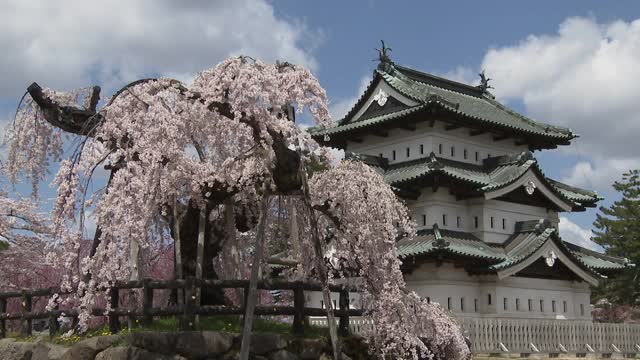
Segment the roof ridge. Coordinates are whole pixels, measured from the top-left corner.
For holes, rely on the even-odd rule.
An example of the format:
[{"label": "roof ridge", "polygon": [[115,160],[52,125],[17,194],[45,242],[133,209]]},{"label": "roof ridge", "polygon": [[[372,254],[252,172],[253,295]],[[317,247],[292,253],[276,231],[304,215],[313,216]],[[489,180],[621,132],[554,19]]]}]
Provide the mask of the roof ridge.
[{"label": "roof ridge", "polygon": [[[483,92],[478,87],[460,82],[435,75],[397,64],[393,64],[393,68],[410,79],[411,80],[416,81],[438,87],[444,90],[455,92],[469,96],[479,98],[483,98]],[[467,91],[467,92],[458,91],[445,87],[419,80],[403,72],[408,72],[423,78],[426,80],[432,80],[439,83],[448,84],[454,88],[458,87]]]}]

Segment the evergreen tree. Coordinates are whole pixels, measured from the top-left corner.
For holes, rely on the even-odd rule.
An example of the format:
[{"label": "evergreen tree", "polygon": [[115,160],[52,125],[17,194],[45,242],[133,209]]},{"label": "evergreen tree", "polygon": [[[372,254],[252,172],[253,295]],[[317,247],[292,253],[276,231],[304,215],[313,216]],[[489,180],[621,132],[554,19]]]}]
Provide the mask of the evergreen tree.
[{"label": "evergreen tree", "polygon": [[[623,174],[622,181],[616,181],[613,185],[614,189],[622,195],[622,199],[615,202],[609,207],[600,207],[600,213],[594,223],[595,227],[593,241],[604,247],[607,254],[620,257],[624,257],[634,264],[640,265],[640,170],[633,170]],[[637,266],[628,268],[615,279],[605,281],[595,293],[596,297],[604,298],[613,304],[629,304],[636,305],[640,304],[640,268]]]}]

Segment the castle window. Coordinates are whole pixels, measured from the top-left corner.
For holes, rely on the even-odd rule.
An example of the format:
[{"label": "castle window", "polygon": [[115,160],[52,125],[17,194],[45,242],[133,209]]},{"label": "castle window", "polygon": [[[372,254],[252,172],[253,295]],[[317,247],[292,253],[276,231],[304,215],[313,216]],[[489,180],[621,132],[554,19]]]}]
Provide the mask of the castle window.
[{"label": "castle window", "polygon": [[383,153],[380,153],[379,156],[381,159],[383,157]]},{"label": "castle window", "polygon": [[461,312],[464,312],[464,298],[461,298],[460,301],[460,308]]},{"label": "castle window", "polygon": [[424,154],[424,146],[422,143],[420,146],[420,154]]},{"label": "castle window", "polygon": [[426,226],[427,224],[427,218],[426,214],[423,214],[422,217],[422,222],[423,226]]},{"label": "castle window", "polygon": [[457,216],[456,219],[456,225],[459,229],[461,226],[461,220],[460,216]]},{"label": "castle window", "polygon": [[487,154],[487,158],[491,158],[491,154]]},{"label": "castle window", "polygon": [[474,224],[475,228],[478,228],[479,226],[479,221],[478,216],[474,216]]},{"label": "castle window", "polygon": [[430,305],[431,301],[430,297],[427,297],[427,303],[429,303]]},{"label": "castle window", "polygon": [[506,220],[504,217],[502,220],[502,228],[503,230],[506,229]]},{"label": "castle window", "polygon": [[474,311],[477,312],[478,312],[478,299],[474,299]]},{"label": "castle window", "polygon": [[478,162],[479,160],[479,152],[476,151],[475,154],[475,161]]},{"label": "castle window", "polygon": [[438,149],[438,153],[441,154],[442,154],[443,150],[443,145],[441,144],[439,144]]},{"label": "castle window", "polygon": [[543,312],[544,312],[544,300],[542,299],[540,299],[540,311]]},{"label": "castle window", "polygon": [[563,312],[566,313],[567,311],[567,301],[563,301]]},{"label": "castle window", "polygon": [[442,225],[445,226],[447,225],[446,220],[446,214],[443,214],[442,217]]},{"label": "castle window", "polygon": [[448,297],[447,300],[447,306],[448,310],[451,310],[451,297]]},{"label": "castle window", "polygon": [[506,311],[508,307],[508,300],[505,296],[505,298],[503,298],[503,309]]},{"label": "castle window", "polygon": [[520,299],[518,298],[516,298],[516,304],[515,302],[516,307],[516,311],[519,311],[520,309]]},{"label": "castle window", "polygon": [[554,300],[552,300],[552,312],[555,313],[556,311],[556,301]]},{"label": "castle window", "polygon": [[528,310],[531,311],[532,311],[533,306],[532,303],[532,299],[528,299]]},{"label": "castle window", "polygon": [[454,157],[455,155],[455,147],[453,146],[451,146],[451,157]]},{"label": "castle window", "polygon": [[491,294],[488,294],[488,305],[492,305],[492,298]]},{"label": "castle window", "polygon": [[392,160],[396,160],[396,152],[394,149],[392,152]]},{"label": "castle window", "polygon": [[468,152],[467,149],[464,149],[463,152],[463,158],[466,160],[468,156]]},{"label": "castle window", "polygon": [[494,228],[494,217],[490,217],[490,227],[493,228]]},{"label": "castle window", "polygon": [[325,308],[324,303],[324,301],[323,300],[319,301],[321,302],[321,308],[324,309]]},{"label": "castle window", "polygon": [[410,157],[410,147],[407,147],[406,150],[406,156],[409,157]]},{"label": "castle window", "polygon": [[580,304],[580,315],[583,316],[584,316],[584,304]]}]

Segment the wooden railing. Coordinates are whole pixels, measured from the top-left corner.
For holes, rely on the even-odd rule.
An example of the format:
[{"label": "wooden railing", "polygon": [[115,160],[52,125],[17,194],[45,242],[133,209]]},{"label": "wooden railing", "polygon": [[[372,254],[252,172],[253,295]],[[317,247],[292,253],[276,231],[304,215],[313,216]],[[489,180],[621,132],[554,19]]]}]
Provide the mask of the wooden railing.
[{"label": "wooden railing", "polygon": [[[120,318],[141,319],[143,325],[150,325],[155,317],[179,316],[181,330],[194,330],[196,326],[195,316],[228,315],[241,315],[245,312],[244,307],[249,286],[249,280],[217,280],[188,278],[184,280],[146,280],[117,282],[110,288],[100,290],[108,293],[109,311],[104,308],[93,308],[90,313],[94,316],[106,316],[110,331],[115,334],[121,329]],[[71,293],[54,288],[40,289],[5,292],[0,292],[0,338],[7,337],[7,320],[18,320],[22,322],[20,335],[28,336],[32,334],[33,327],[32,321],[38,319],[48,319],[50,336],[54,336],[59,332],[58,319],[61,315],[73,318],[76,325],[79,312],[75,309],[40,311],[32,311],[33,298],[68,295]],[[326,309],[305,307],[305,291],[322,291],[321,284],[305,282],[260,281],[257,289],[293,291],[293,306],[277,305],[260,305],[255,308],[255,315],[284,315],[293,316],[292,333],[300,335],[304,333],[305,316],[326,316]],[[209,306],[197,306],[195,302],[197,288],[226,289],[244,289],[245,298],[242,306],[223,305]],[[339,292],[339,308],[334,312],[339,321],[338,330],[341,335],[347,335],[349,331],[349,316],[362,316],[362,310],[349,309],[349,292],[354,290],[344,286],[330,285],[330,292]],[[153,306],[154,290],[184,289],[184,305],[157,307]],[[119,307],[120,290],[142,289],[142,310]],[[21,302],[20,312],[7,313],[7,301],[12,298],[19,298]]]}]

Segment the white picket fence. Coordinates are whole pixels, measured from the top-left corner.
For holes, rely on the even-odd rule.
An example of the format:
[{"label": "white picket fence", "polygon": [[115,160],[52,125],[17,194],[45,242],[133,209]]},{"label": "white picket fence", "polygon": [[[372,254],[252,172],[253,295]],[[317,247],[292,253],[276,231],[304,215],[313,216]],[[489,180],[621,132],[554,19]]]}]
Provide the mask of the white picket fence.
[{"label": "white picket fence", "polygon": [[[640,324],[598,323],[587,321],[511,319],[464,318],[460,320],[465,332],[471,343],[471,351],[477,353],[601,353],[640,354]],[[364,318],[350,318],[350,329],[352,333],[362,333],[374,329],[371,321]],[[327,327],[327,318],[311,318],[310,325]]]}]

